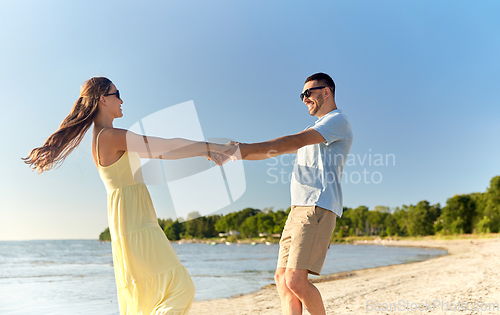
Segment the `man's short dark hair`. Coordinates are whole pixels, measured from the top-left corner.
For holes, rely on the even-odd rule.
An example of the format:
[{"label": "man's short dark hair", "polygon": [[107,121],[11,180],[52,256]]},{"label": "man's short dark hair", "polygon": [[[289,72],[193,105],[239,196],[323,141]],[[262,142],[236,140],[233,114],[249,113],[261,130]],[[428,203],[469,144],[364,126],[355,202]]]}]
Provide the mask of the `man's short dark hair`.
[{"label": "man's short dark hair", "polygon": [[335,94],[335,84],[331,77],[327,74],[323,73],[317,73],[308,77],[305,82],[306,83],[310,81],[316,81],[321,85],[323,85],[331,88],[333,94]]}]

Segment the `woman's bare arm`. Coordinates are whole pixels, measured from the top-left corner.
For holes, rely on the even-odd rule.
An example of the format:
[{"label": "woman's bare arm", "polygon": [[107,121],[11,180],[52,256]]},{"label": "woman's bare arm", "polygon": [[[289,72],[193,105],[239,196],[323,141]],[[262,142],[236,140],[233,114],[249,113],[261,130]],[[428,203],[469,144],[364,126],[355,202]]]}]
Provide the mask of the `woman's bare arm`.
[{"label": "woman's bare arm", "polygon": [[137,152],[141,158],[166,159],[179,159],[198,156],[210,157],[210,151],[224,152],[231,148],[231,145],[216,144],[212,143],[195,141],[178,138],[167,139],[158,137],[146,136],[140,135],[124,129],[112,128],[114,129],[107,129],[100,135],[99,142],[100,146],[105,146],[111,151],[117,152],[122,151],[130,151]]}]

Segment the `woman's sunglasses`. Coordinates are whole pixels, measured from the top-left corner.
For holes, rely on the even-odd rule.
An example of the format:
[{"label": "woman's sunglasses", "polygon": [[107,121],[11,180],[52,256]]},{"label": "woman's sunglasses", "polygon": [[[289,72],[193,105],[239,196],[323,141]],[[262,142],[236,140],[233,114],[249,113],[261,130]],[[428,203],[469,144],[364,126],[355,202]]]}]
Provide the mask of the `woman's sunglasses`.
[{"label": "woman's sunglasses", "polygon": [[104,94],[104,96],[108,96],[115,95],[117,96],[117,98],[121,99],[120,96],[119,90],[116,91],[118,92],[108,94]]},{"label": "woman's sunglasses", "polygon": [[321,89],[325,88],[327,86],[322,86],[324,87],[318,87],[310,88],[306,90],[302,93],[300,94],[300,98],[303,102],[304,97],[309,97],[311,96],[311,92],[312,90]]}]

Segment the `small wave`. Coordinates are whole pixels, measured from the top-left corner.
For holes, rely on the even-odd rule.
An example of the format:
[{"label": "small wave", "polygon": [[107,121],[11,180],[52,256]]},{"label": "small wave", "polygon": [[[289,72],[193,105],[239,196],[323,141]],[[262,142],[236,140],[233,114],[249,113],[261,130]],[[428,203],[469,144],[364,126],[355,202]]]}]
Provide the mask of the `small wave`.
[{"label": "small wave", "polygon": [[57,264],[57,262],[51,261],[37,260],[35,260],[28,263],[38,265],[51,264]]},{"label": "small wave", "polygon": [[218,275],[214,274],[210,275],[206,274],[199,275],[193,274],[189,275],[193,278],[238,278],[242,275],[235,273],[232,274]]},{"label": "small wave", "polygon": [[275,270],[244,270],[240,272],[243,273],[248,273],[263,274],[267,274],[271,273],[274,274],[275,272]]},{"label": "small wave", "polygon": [[251,257],[253,258],[234,258],[222,259],[218,258],[212,259],[208,259],[202,260],[206,262],[219,261],[252,261],[252,260],[256,261],[256,260],[260,261],[271,260],[275,260],[275,258],[255,258]]},{"label": "small wave", "polygon": [[70,274],[60,274],[58,275],[42,275],[24,276],[20,276],[2,277],[0,275],[0,279],[21,279],[38,278],[44,278],[53,277],[57,277],[74,276]]}]

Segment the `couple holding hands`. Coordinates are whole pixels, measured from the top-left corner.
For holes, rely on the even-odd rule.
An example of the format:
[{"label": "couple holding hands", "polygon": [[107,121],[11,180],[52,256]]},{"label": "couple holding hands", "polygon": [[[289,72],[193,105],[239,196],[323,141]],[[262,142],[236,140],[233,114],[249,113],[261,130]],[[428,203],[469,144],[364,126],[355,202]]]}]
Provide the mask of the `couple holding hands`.
[{"label": "couple holding hands", "polygon": [[352,144],[352,131],[348,119],[335,103],[335,85],[331,77],[323,73],[316,73],[306,79],[300,98],[308,108],[309,114],[318,118],[315,124],[298,133],[259,143],[238,143],[218,144],[193,141],[179,138],[169,139],[145,136],[113,127],[113,120],[123,116],[118,88],[108,79],[103,77],[90,78],[83,86],[79,97],[70,113],[64,120],[57,131],[50,136],[41,147],[33,149],[23,161],[41,173],[58,165],[77,147],[92,124],[92,154],[99,173],[107,191],[109,229],[111,234],[114,270],[117,285],[120,314],[125,315],[167,314],[172,315],[188,314],[196,290],[191,279],[159,225],[147,187],[133,173],[131,165],[140,165],[140,158],[175,159],[203,156],[221,166],[231,159],[260,160],[284,154],[297,153],[291,183],[291,210],[281,237],[279,254],[275,277],[283,314],[301,314],[305,306],[312,315],[326,314],[320,293],[308,280],[308,273],[318,275],[321,271],[337,218],[342,215],[342,202],[341,179],[344,165]]}]

